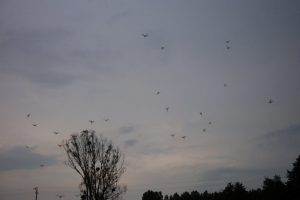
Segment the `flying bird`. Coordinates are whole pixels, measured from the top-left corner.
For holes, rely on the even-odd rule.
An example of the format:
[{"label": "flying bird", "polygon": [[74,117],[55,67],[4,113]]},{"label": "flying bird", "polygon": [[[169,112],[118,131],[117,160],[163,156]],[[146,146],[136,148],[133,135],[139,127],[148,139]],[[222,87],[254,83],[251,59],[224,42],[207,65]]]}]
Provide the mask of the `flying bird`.
[{"label": "flying bird", "polygon": [[58,135],[59,133],[60,132],[54,131],[53,134]]},{"label": "flying bird", "polygon": [[61,199],[61,198],[65,196],[61,194],[57,194],[56,196]]},{"label": "flying bird", "polygon": [[203,113],[202,112],[199,113],[202,117]]},{"label": "flying bird", "polygon": [[161,46],[161,50],[164,50],[166,48],[163,46]]},{"label": "flying bird", "polygon": [[154,94],[159,95],[160,93],[160,91],[158,91]]},{"label": "flying bird", "polygon": [[169,111],[169,107],[167,107],[164,109],[168,112]]},{"label": "flying bird", "polygon": [[31,114],[29,113],[25,116],[27,116],[27,118],[29,118]]},{"label": "flying bird", "polygon": [[226,48],[228,51],[231,47],[230,46],[226,46]]},{"label": "flying bird", "polygon": [[37,127],[39,125],[37,124],[32,124],[32,126]]},{"label": "flying bird", "polygon": [[210,125],[213,123],[211,121],[207,123]]},{"label": "flying bird", "polygon": [[230,43],[230,40],[228,40],[224,42],[228,43],[226,44]]},{"label": "flying bird", "polygon": [[44,164],[40,164],[40,167],[44,167]]},{"label": "flying bird", "polygon": [[91,125],[96,121],[92,120],[89,120],[89,121],[91,124]]},{"label": "flying bird", "polygon": [[206,128],[203,128],[202,131],[205,132],[206,132]]},{"label": "flying bird", "polygon": [[186,137],[187,136],[182,136],[182,139],[185,139]]},{"label": "flying bird", "polygon": [[58,147],[62,147],[62,144],[58,144]]},{"label": "flying bird", "polygon": [[31,150],[35,149],[36,147],[37,146],[33,146],[25,145],[25,148]]},{"label": "flying bird", "polygon": [[107,118],[103,120],[105,121],[106,122],[107,122],[111,119]]},{"label": "flying bird", "polygon": [[148,34],[143,34],[141,35],[145,38],[148,37]]},{"label": "flying bird", "polygon": [[171,134],[170,136],[174,137],[175,135],[176,134]]},{"label": "flying bird", "polygon": [[271,99],[267,102],[270,104],[274,103],[273,102],[273,100]]},{"label": "flying bird", "polygon": [[36,194],[38,194],[38,186],[34,187],[33,190],[35,190]]}]

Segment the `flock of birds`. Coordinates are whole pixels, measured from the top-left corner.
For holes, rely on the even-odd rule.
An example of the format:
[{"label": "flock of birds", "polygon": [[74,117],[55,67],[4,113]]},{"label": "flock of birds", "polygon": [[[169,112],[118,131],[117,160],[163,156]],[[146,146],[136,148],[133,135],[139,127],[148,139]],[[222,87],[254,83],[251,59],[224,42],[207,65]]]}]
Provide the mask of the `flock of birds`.
[{"label": "flock of birds", "polygon": [[[165,107],[165,111],[168,112],[169,112],[170,108],[171,107]],[[180,137],[183,139],[184,140],[188,137],[184,135]],[[154,94],[158,95],[161,94],[161,93],[162,92],[158,91]],[[207,128],[203,128],[202,131],[202,132],[206,132]],[[173,137],[177,136],[173,133],[169,136]],[[202,116],[203,116],[203,112],[199,112],[199,115]],[[208,125],[210,125],[213,123],[210,121],[209,120]],[[228,84],[224,84],[224,87],[228,86],[226,85]]]},{"label": "flock of birds", "polygon": [[[232,40],[226,40],[225,43],[225,48],[228,50],[230,50],[231,46],[230,47],[231,41]],[[141,33],[142,37],[145,38],[149,37],[149,35],[145,33]],[[169,113],[170,107],[165,107],[165,111]],[[91,125],[96,122],[94,121],[96,120],[89,120],[89,122]],[[34,123],[32,123],[33,128],[34,127],[36,127],[40,124]],[[57,131],[53,131],[53,134],[57,135],[61,133]],[[272,104],[274,100],[270,99],[268,101],[269,104]],[[31,113],[29,113],[25,116],[28,118],[32,117],[31,116]],[[161,93],[160,91],[156,91],[155,94],[156,95],[160,95]],[[180,137],[184,140],[188,137],[184,135]],[[203,128],[202,131],[204,134],[207,130],[207,128]],[[26,144],[26,148],[31,149],[35,147],[31,147],[27,145]],[[105,118],[104,121],[107,122],[111,119],[108,118]],[[199,112],[199,115],[202,116],[204,115],[203,112]],[[161,46],[160,49],[163,50],[166,48],[163,46]],[[223,86],[226,87],[228,86],[227,83],[224,83]],[[169,135],[172,137],[173,137],[177,136],[174,134]],[[213,123],[210,121],[209,120],[208,125],[210,125]],[[40,167],[44,167],[46,165],[41,164]],[[58,144],[59,147],[62,147],[62,144]]]},{"label": "flock of birds", "polygon": [[[150,35],[144,33],[141,35],[145,38],[146,38]],[[160,49],[163,50],[166,48],[163,46],[161,46]]]},{"label": "flock of birds", "polygon": [[[231,46],[231,40],[226,40],[225,43],[225,48],[228,50],[230,50]],[[177,136],[183,140],[184,140],[188,137],[185,135],[181,135],[183,136]],[[62,194],[57,194],[56,196],[60,199],[61,199],[65,196]],[[270,104],[274,103],[273,99],[270,99],[266,102]],[[170,107],[168,106],[164,108],[166,112],[168,112],[170,111]],[[95,122],[95,120],[88,120],[88,121],[92,126]],[[150,36],[149,35],[144,33],[143,32],[142,37],[146,38]],[[57,131],[53,131],[54,136],[55,135],[57,135],[61,134],[61,133]],[[29,149],[33,149],[35,147],[26,145],[25,147]],[[38,127],[39,124],[35,123],[32,123],[33,128],[34,127]],[[104,122],[109,122],[110,120],[110,118],[106,118],[105,117]],[[202,111],[198,113],[201,117],[205,115],[204,114]],[[174,138],[176,137],[176,134],[173,133],[169,135]],[[31,116],[31,113],[29,113],[25,116],[28,118],[32,117]],[[203,128],[202,131],[203,133],[207,132],[207,128]],[[155,94],[156,95],[160,95],[161,93],[160,91],[156,91]],[[161,50],[165,50],[165,47],[163,46],[160,47]],[[62,144],[58,144],[58,147],[62,147],[64,145]],[[227,83],[224,83],[223,86],[226,87],[228,86]],[[40,164],[40,167],[45,167],[45,165],[44,164]],[[210,121],[209,120],[208,125],[212,125],[212,122]],[[38,187],[35,187],[34,190],[37,190]],[[75,195],[78,196],[80,195]]]}]

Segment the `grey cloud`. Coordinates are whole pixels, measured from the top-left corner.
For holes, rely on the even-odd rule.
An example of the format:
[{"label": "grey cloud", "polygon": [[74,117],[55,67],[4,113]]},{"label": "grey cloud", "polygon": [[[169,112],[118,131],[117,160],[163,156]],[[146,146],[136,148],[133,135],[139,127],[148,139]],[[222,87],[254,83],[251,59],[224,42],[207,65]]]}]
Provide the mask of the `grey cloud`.
[{"label": "grey cloud", "polygon": [[287,137],[287,136],[289,137],[300,136],[300,124],[293,124],[288,127],[281,129],[273,131],[267,134],[266,133],[266,137]]},{"label": "grey cloud", "polygon": [[[112,65],[108,61],[114,60],[115,53],[109,48],[107,42],[98,38],[88,38],[76,35],[77,32],[71,29],[61,28],[34,28],[22,30],[11,29],[0,32],[0,71],[2,75],[16,75],[29,80],[42,86],[54,87],[63,86],[71,83],[76,80],[84,78],[81,70],[82,70],[88,74],[88,70],[95,70],[103,72],[109,72]],[[82,41],[88,40],[90,41],[82,44]],[[76,73],[76,69],[81,72]]]},{"label": "grey cloud", "polygon": [[63,72],[49,71],[40,71],[38,74],[34,73],[35,74],[31,74],[31,79],[44,85],[50,86],[52,87],[56,87],[64,85],[69,84],[75,80],[75,76]]},{"label": "grey cloud", "polygon": [[22,147],[18,146],[8,150],[0,153],[0,171],[5,171],[23,169],[30,169],[39,168],[41,163],[42,164],[46,166],[49,165],[52,165],[58,162],[55,156],[51,156],[41,155],[31,151],[32,150]]},{"label": "grey cloud", "polygon": [[270,170],[260,169],[246,169],[242,168],[226,167],[223,167],[219,168],[213,169],[211,170],[205,171],[201,177],[202,178],[208,181],[214,181],[223,180],[227,181],[227,180],[231,181],[235,181],[235,179],[239,181],[241,181],[253,176],[259,176],[263,177],[269,174],[270,172]]},{"label": "grey cloud", "polygon": [[38,54],[32,58],[36,59],[40,58],[52,60],[59,57],[59,52],[64,48],[62,48],[66,43],[71,34],[69,30],[60,28],[54,29],[47,29],[35,28],[37,29],[21,30],[10,29],[1,33],[0,50],[1,54],[14,54],[22,56],[23,55],[28,56],[32,56]]},{"label": "grey cloud", "polygon": [[123,17],[126,17],[130,14],[126,11],[125,11],[118,13],[114,15],[113,15],[107,19],[107,24],[113,25],[112,24],[116,23],[121,20],[125,18]]},{"label": "grey cloud", "polygon": [[143,144],[143,146],[139,147],[138,152],[142,155],[157,155],[167,153],[171,151],[172,151],[172,147],[171,149],[170,146],[164,146],[153,143],[145,143],[147,144]]},{"label": "grey cloud", "polygon": [[78,65],[85,66],[83,67],[88,68],[96,70],[101,70],[101,72],[111,72],[113,67],[113,62],[116,58],[117,53],[112,51],[108,46],[106,43],[100,44],[102,42],[99,42],[99,44],[95,46],[91,47],[74,47],[66,56],[71,59],[70,60]]},{"label": "grey cloud", "polygon": [[273,131],[266,134],[259,139],[261,139],[260,143],[261,145],[266,144],[270,144],[280,146],[284,146],[290,148],[295,148],[299,149],[300,147],[300,125],[298,124],[293,124],[295,125],[291,125],[288,127]]},{"label": "grey cloud", "polygon": [[131,147],[135,145],[138,141],[134,139],[129,139],[131,140],[126,140],[125,143],[125,147]]},{"label": "grey cloud", "polygon": [[77,76],[62,71],[49,68],[45,69],[35,68],[25,68],[5,67],[7,68],[2,68],[1,70],[3,74],[1,75],[15,75],[28,79],[33,82],[36,83],[40,84],[41,86],[45,86],[49,88],[55,88],[69,84],[75,81]]},{"label": "grey cloud", "polygon": [[71,75],[67,73],[63,66],[68,62],[64,56],[66,50],[65,45],[70,35],[70,32],[64,29],[52,29],[48,30],[44,29],[34,29],[30,30],[25,30],[21,31],[15,30],[9,30],[1,34],[0,47],[0,55],[1,65],[0,69],[2,74],[9,74],[21,76],[34,82],[40,83],[45,86],[60,86],[72,82],[75,78]]},{"label": "grey cloud", "polygon": [[119,128],[119,133],[123,134],[127,134],[131,133],[135,130],[135,126],[133,125],[126,125],[128,126],[123,126]]}]

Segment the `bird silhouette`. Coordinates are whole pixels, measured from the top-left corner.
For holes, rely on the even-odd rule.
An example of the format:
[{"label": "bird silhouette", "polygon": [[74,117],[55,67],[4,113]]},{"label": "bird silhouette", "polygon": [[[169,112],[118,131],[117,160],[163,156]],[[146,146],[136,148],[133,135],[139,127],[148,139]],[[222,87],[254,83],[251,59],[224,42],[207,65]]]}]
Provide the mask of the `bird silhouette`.
[{"label": "bird silhouette", "polygon": [[107,122],[111,119],[107,118],[103,120],[105,121],[106,122]]},{"label": "bird silhouette", "polygon": [[163,46],[161,46],[161,50],[164,50],[166,48]]},{"label": "bird silhouette", "polygon": [[92,120],[89,120],[89,121],[91,124],[91,125],[96,121]]},{"label": "bird silhouette", "polygon": [[199,113],[202,117],[203,113],[202,112]]},{"label": "bird silhouette", "polygon": [[36,194],[38,194],[38,186],[34,187],[33,190],[35,190]]},{"label": "bird silhouette", "polygon": [[274,103],[273,102],[273,100],[271,99],[267,102],[270,104]]},{"label": "bird silhouette", "polygon": [[206,128],[203,128],[202,131],[205,132],[206,132]]},{"label": "bird silhouette", "polygon": [[37,124],[32,124],[32,126],[37,127],[39,125]]},{"label": "bird silhouette", "polygon": [[167,107],[165,109],[167,113],[169,111],[169,107]]},{"label": "bird silhouette", "polygon": [[59,133],[60,132],[54,131],[53,134],[58,135]]},{"label": "bird silhouette", "polygon": [[44,164],[40,164],[40,167],[44,167]]},{"label": "bird silhouette", "polygon": [[210,125],[213,123],[211,121],[207,123]]},{"label": "bird silhouette", "polygon": [[158,91],[154,94],[159,95],[160,93],[160,91]]},{"label": "bird silhouette", "polygon": [[31,114],[29,113],[25,116],[27,116],[27,118],[29,118]]},{"label": "bird silhouette", "polygon": [[61,194],[57,194],[56,196],[61,199],[62,198],[65,196]]},{"label": "bird silhouette", "polygon": [[25,148],[31,150],[35,149],[37,146],[33,146],[25,145]]},{"label": "bird silhouette", "polygon": [[186,136],[182,136],[182,139],[186,139]]},{"label": "bird silhouette", "polygon": [[230,43],[230,40],[228,40],[224,42],[228,43],[226,44]]},{"label": "bird silhouette", "polygon": [[62,144],[58,144],[58,147],[62,147]]},{"label": "bird silhouette", "polygon": [[230,46],[226,46],[226,48],[228,51],[231,47]]},{"label": "bird silhouette", "polygon": [[175,135],[176,134],[171,134],[170,136],[174,137]]},{"label": "bird silhouette", "polygon": [[145,38],[148,37],[148,34],[143,34],[141,35]]}]

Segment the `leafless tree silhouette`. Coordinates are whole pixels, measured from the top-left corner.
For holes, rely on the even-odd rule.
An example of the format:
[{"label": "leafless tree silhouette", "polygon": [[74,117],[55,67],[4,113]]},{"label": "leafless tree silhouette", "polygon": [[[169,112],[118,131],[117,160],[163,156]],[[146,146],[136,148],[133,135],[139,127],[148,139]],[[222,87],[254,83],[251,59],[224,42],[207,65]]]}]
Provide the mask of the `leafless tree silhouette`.
[{"label": "leafless tree silhouette", "polygon": [[73,134],[68,140],[64,141],[63,146],[68,158],[66,164],[76,171],[82,177],[82,182],[80,185],[82,195],[82,199],[91,200],[114,200],[119,199],[124,192],[126,192],[126,186],[118,183],[122,174],[125,172],[124,161],[124,156],[119,149],[112,144],[112,142],[106,139],[101,135],[98,137],[93,130],[85,130],[78,134]]}]

